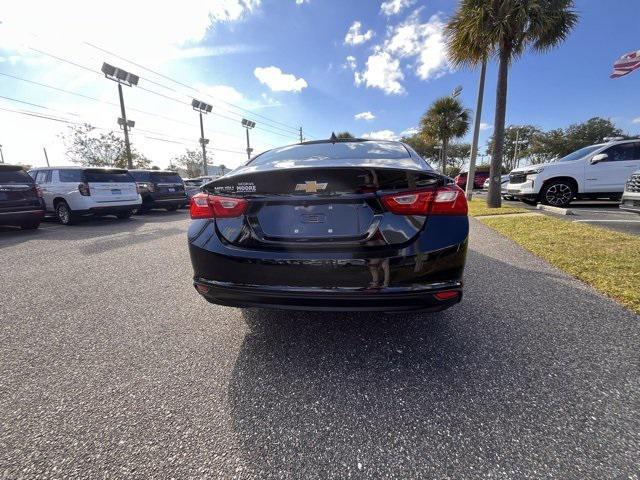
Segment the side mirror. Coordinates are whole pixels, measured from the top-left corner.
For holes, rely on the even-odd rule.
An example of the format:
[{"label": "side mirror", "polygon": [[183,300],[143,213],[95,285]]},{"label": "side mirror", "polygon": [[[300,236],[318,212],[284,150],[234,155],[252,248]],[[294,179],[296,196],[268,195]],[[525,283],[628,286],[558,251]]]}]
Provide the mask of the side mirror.
[{"label": "side mirror", "polygon": [[590,161],[590,164],[596,164],[600,162],[604,161],[608,159],[608,154],[604,153],[600,153],[592,157]]}]

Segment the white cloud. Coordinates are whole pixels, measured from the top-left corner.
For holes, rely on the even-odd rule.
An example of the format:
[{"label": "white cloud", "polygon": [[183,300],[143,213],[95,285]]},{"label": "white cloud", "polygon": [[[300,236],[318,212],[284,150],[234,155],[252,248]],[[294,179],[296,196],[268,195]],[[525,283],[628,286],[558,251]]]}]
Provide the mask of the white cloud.
[{"label": "white cloud", "polygon": [[362,133],[361,138],[375,139],[380,140],[397,140],[398,138],[394,131],[388,129],[384,129],[386,130],[374,131],[367,133]]},{"label": "white cloud", "polygon": [[369,111],[365,111],[354,115],[354,119],[359,120],[371,121],[372,120],[376,118],[376,117],[373,113]]},{"label": "white cloud", "polygon": [[366,87],[370,87],[382,89],[387,94],[400,94],[406,91],[400,82],[404,79],[404,75],[400,67],[400,61],[392,57],[390,53],[383,51],[379,51],[369,57],[366,63],[366,69],[362,72],[355,72],[354,75],[356,85],[364,84]]},{"label": "white cloud", "polygon": [[259,81],[269,87],[273,91],[278,91],[299,92],[308,86],[307,82],[302,78],[296,78],[295,75],[283,73],[280,68],[273,66],[267,67],[258,67],[254,69],[254,74]]},{"label": "white cloud", "polygon": [[640,117],[636,117],[638,118],[634,118],[632,121],[632,123],[636,124],[640,124]]},{"label": "white cloud", "polygon": [[296,5],[301,5],[305,3],[309,3],[310,0],[295,0]]},{"label": "white cloud", "polygon": [[374,36],[374,32],[371,30],[367,30],[365,33],[361,32],[362,24],[358,21],[354,21],[350,28],[345,36],[344,43],[350,45],[358,45],[364,43],[368,41]]},{"label": "white cloud", "polygon": [[484,131],[484,130],[488,130],[492,128],[492,126],[491,125],[487,123],[481,122],[479,128]]},{"label": "white cloud", "polygon": [[357,67],[356,57],[350,55],[346,57],[346,64],[345,62],[344,68],[348,68],[352,70],[355,70]]},{"label": "white cloud", "polygon": [[416,135],[419,131],[420,130],[416,127],[411,127],[401,132],[400,135],[402,137],[407,136],[411,136]]},{"label": "white cloud", "polygon": [[445,25],[438,15],[431,16],[427,22],[421,22],[420,17],[421,9],[418,9],[405,21],[389,29],[385,41],[374,48],[374,53],[368,58],[365,71],[355,73],[355,81],[356,85],[364,84],[368,87],[380,88],[387,94],[403,94],[405,90],[401,82],[404,78],[401,61],[412,61],[411,68],[420,79],[425,80],[441,76],[450,70],[447,58],[443,32]]},{"label": "white cloud", "polygon": [[416,0],[390,0],[384,1],[381,5],[381,13],[388,16],[395,15],[399,13],[406,8],[414,4]]}]

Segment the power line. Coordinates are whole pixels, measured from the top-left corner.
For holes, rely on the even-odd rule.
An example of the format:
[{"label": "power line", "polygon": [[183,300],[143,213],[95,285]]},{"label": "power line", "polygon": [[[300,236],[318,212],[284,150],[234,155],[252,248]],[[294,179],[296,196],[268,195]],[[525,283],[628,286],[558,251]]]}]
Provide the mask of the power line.
[{"label": "power line", "polygon": [[[43,55],[48,56],[57,60],[97,74],[102,76],[102,73],[67,59],[49,53],[29,46],[29,48]],[[138,89],[151,93],[184,105],[190,105],[183,101],[144,87],[138,86]],[[286,135],[269,129],[262,126],[258,126],[259,129],[267,132],[287,138],[291,138],[292,135]],[[231,118],[216,112],[212,112],[212,114],[231,121],[235,122],[238,120]],[[237,115],[237,113],[231,112],[227,112]]]}]

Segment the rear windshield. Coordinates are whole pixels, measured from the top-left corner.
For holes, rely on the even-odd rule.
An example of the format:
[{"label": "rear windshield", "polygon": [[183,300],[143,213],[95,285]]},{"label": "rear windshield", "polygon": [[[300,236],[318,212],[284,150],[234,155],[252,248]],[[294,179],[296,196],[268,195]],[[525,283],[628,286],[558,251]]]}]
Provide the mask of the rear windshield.
[{"label": "rear windshield", "polygon": [[148,172],[141,172],[131,171],[130,173],[136,181],[141,182],[145,181],[149,181],[150,176]]},{"label": "rear windshield", "polygon": [[7,184],[16,184],[33,183],[33,180],[29,174],[23,170],[0,170],[0,183]]},{"label": "rear windshield", "polygon": [[253,165],[260,165],[291,160],[314,160],[355,159],[406,159],[410,157],[407,150],[401,143],[380,141],[355,141],[348,142],[305,144],[294,145],[273,149],[258,156],[249,163]]},{"label": "rear windshield", "polygon": [[182,183],[182,178],[178,174],[174,173],[152,172],[151,175],[151,180],[156,183]]},{"label": "rear windshield", "polygon": [[89,183],[93,182],[96,183],[111,183],[126,182],[124,183],[134,182],[134,180],[130,173],[125,170],[85,170],[84,173],[85,181]]},{"label": "rear windshield", "polygon": [[188,186],[198,186],[202,185],[203,182],[200,180],[185,180],[184,183]]}]

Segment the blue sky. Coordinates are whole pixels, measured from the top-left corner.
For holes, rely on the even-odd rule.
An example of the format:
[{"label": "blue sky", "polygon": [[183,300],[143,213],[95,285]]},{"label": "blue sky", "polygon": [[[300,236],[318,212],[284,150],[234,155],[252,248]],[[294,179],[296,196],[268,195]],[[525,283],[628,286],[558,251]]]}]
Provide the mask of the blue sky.
[{"label": "blue sky", "polygon": [[[161,2],[115,0],[104,5],[74,0],[55,2],[24,0],[2,9],[0,20],[0,72],[98,98],[102,103],[63,93],[0,75],[1,96],[34,103],[38,107],[0,98],[0,108],[40,113],[69,121],[88,121],[103,128],[113,128],[118,114],[115,84],[93,73],[104,60],[140,75],[140,88],[125,88],[127,107],[175,119],[171,121],[131,110],[127,116],[136,120],[133,144],[161,167],[186,148],[197,148],[197,118],[188,105],[192,96],[213,104],[215,113],[205,118],[211,147],[232,152],[213,151],[213,162],[235,167],[243,161],[244,135],[239,121],[243,115],[259,123],[251,135],[256,151],[296,141],[295,127],[302,126],[308,138],[327,138],[332,131],[348,130],[357,135],[394,138],[415,127],[422,113],[435,98],[449,93],[456,85],[463,85],[462,100],[468,108],[475,108],[477,72],[449,68],[442,43],[442,26],[458,3],[452,0],[347,0],[188,0],[165,6]],[[546,129],[560,127],[596,116],[611,118],[621,129],[636,135],[640,130],[640,71],[615,81],[608,78],[613,61],[624,52],[640,49],[637,24],[637,9],[630,0],[577,0],[580,22],[565,44],[545,55],[528,52],[511,67],[507,123],[530,123]],[[42,147],[46,145],[55,164],[68,164],[60,136],[66,124],[0,110],[0,139],[8,161],[43,164]],[[496,67],[489,65],[481,142],[481,152],[492,129]],[[35,51],[34,48],[86,67],[80,68]],[[92,43],[123,57],[118,59],[83,43]],[[167,78],[195,87],[198,93]]]}]

